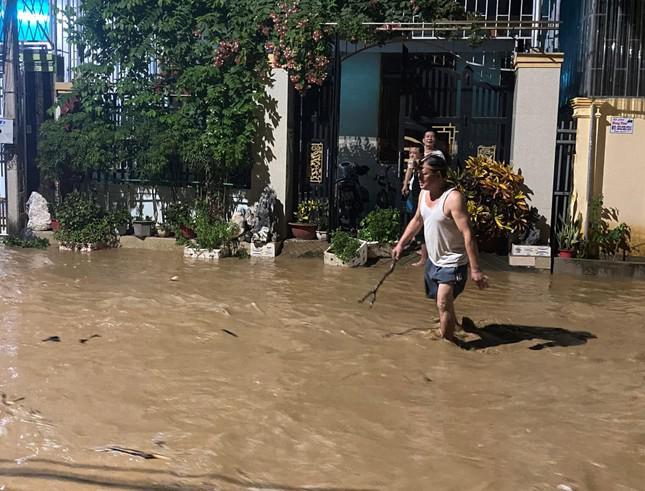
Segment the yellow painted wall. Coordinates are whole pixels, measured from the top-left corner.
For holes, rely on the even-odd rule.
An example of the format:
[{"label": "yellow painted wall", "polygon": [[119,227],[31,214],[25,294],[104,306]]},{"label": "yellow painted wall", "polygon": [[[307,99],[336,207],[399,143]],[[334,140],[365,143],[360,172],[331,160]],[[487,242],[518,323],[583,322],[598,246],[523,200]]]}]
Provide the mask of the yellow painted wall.
[{"label": "yellow painted wall", "polygon": [[[583,213],[586,208],[590,116],[589,115],[592,101],[595,108],[596,125],[593,153],[593,196],[603,194],[605,206],[617,208],[620,213],[619,220],[628,224],[632,230],[632,244],[640,244],[645,242],[645,98],[599,98],[595,99],[579,98],[572,103],[574,110],[574,115],[578,120],[578,126],[574,172],[574,196],[577,196],[577,206]],[[634,119],[633,134],[612,134],[610,130],[612,117],[628,117]],[[645,244],[640,247],[640,254],[645,254]]]}]

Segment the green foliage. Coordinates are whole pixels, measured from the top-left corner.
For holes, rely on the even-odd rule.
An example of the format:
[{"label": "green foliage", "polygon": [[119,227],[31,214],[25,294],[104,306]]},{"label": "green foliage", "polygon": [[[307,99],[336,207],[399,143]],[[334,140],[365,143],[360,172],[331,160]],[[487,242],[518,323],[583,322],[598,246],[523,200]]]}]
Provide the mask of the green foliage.
[{"label": "green foliage", "polygon": [[120,226],[124,226],[129,227],[132,221],[132,217],[130,212],[127,208],[121,207],[113,211],[109,214],[113,224],[117,228]]},{"label": "green foliage", "polygon": [[34,237],[29,239],[24,239],[18,236],[12,235],[3,238],[2,241],[6,246],[14,247],[43,249],[47,248],[50,244],[49,240],[45,238]]},{"label": "green foliage", "polygon": [[527,201],[527,191],[521,171],[516,173],[509,165],[486,157],[479,156],[467,158],[463,172],[450,171],[448,181],[464,194],[467,208],[475,233],[481,240],[494,239],[510,235],[518,236],[524,233],[529,225],[530,217],[530,211]]},{"label": "green foliage", "polygon": [[[430,21],[440,18],[464,18],[464,9],[457,0],[385,0],[362,2],[351,0],[198,0],[149,2],[142,0],[84,0],[79,11],[65,10],[70,38],[79,48],[81,63],[76,71],[72,93],[57,102],[62,115],[57,121],[48,121],[40,129],[38,164],[44,176],[54,179],[64,176],[83,177],[94,171],[125,169],[133,176],[154,181],[172,178],[178,169],[186,168],[209,186],[219,184],[233,171],[249,164],[249,149],[252,143],[265,147],[265,112],[272,107],[266,92],[272,66],[286,68],[296,89],[303,91],[324,82],[331,56],[331,42],[337,33],[345,39],[375,43],[399,36],[397,32],[363,26],[362,22],[402,22],[416,19]],[[159,70],[150,70],[151,61],[155,61]],[[339,22],[335,29],[324,23]],[[273,62],[269,63],[267,52],[272,52]]]},{"label": "green foliage", "polygon": [[235,252],[234,256],[238,258],[239,259],[243,259],[251,257],[247,249],[239,247]]},{"label": "green foliage", "polygon": [[181,227],[194,228],[192,208],[188,204],[176,202],[170,204],[164,211],[164,219],[166,224],[174,234],[178,242],[183,242],[183,237],[181,231]]},{"label": "green foliage", "polygon": [[208,213],[208,208],[204,206],[199,206],[195,218],[195,230],[196,236],[195,241],[200,248],[210,250],[219,249],[227,245],[238,233],[236,224],[226,222],[219,218],[213,217]]},{"label": "green foliage", "polygon": [[327,198],[320,198],[318,199],[311,199],[300,202],[294,215],[294,219],[296,223],[311,224],[316,224],[319,231],[327,231],[329,224],[329,202]]},{"label": "green foliage", "polygon": [[398,238],[400,229],[400,212],[395,209],[375,209],[368,214],[361,222],[358,234],[358,238],[367,241],[375,241],[382,244],[395,242]]},{"label": "green foliage", "polygon": [[621,252],[623,261],[632,250],[631,239],[631,229],[626,223],[620,223],[612,229],[610,227],[611,222],[618,222],[619,216],[619,211],[615,208],[608,208],[604,206],[604,200],[602,195],[593,198],[590,204],[589,216],[588,233],[581,245],[582,256],[591,259],[597,259],[601,257],[615,259],[618,253]]},{"label": "green foliage", "polygon": [[309,199],[300,202],[294,215],[295,223],[310,224],[317,224],[317,219],[319,206],[319,202],[313,199]]},{"label": "green foliage", "polygon": [[339,229],[335,231],[332,237],[330,251],[334,253],[340,260],[347,263],[358,256],[358,251],[361,244],[359,240],[353,237],[348,233]]},{"label": "green foliage", "polygon": [[116,234],[114,216],[101,209],[93,200],[75,192],[67,195],[57,209],[57,218],[60,223],[60,229],[55,232],[55,238],[60,241],[62,245],[74,248],[80,248],[95,244],[110,247],[118,244],[118,238]]}]

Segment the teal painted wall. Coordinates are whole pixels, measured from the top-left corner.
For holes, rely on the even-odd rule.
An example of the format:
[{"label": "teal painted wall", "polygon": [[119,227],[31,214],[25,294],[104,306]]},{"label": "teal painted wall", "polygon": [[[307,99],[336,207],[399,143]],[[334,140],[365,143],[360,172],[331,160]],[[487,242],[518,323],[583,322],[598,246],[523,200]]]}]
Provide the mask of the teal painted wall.
[{"label": "teal painted wall", "polygon": [[380,53],[362,53],[351,57],[342,63],[339,136],[363,136],[378,137],[379,98],[380,90]]}]

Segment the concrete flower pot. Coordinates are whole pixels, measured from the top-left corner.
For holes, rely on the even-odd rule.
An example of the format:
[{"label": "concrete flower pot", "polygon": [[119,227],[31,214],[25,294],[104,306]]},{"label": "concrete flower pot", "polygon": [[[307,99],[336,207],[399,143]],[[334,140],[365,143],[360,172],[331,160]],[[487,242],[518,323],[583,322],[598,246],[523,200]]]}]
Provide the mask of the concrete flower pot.
[{"label": "concrete flower pot", "polygon": [[325,250],[324,255],[324,264],[332,266],[347,267],[354,267],[361,266],[365,264],[367,260],[367,252],[368,246],[366,241],[361,241],[360,240],[361,244],[358,249],[358,255],[351,260],[347,262],[343,261],[331,251],[331,246]]}]

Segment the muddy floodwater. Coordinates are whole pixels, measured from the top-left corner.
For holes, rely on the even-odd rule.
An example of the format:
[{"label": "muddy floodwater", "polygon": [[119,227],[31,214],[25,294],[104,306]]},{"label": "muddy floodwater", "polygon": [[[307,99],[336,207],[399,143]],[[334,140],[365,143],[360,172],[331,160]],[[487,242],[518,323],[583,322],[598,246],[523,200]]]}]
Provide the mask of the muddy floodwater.
[{"label": "muddy floodwater", "polygon": [[[0,250],[0,489],[5,490],[368,490],[645,490],[645,282],[557,277],[536,273],[491,271],[491,288],[481,293],[470,284],[457,302],[458,314],[473,319],[466,337],[472,350],[464,351],[435,338],[436,315],[433,305],[423,298],[421,271],[402,262],[382,286],[373,309],[356,303],[386,271],[387,263],[351,270],[324,267],[321,259],[279,259],[274,262],[227,259],[218,264],[185,261],[180,254],[131,250],[100,251],[87,255],[55,251]],[[144,452],[150,460],[125,452],[124,448]]]}]

